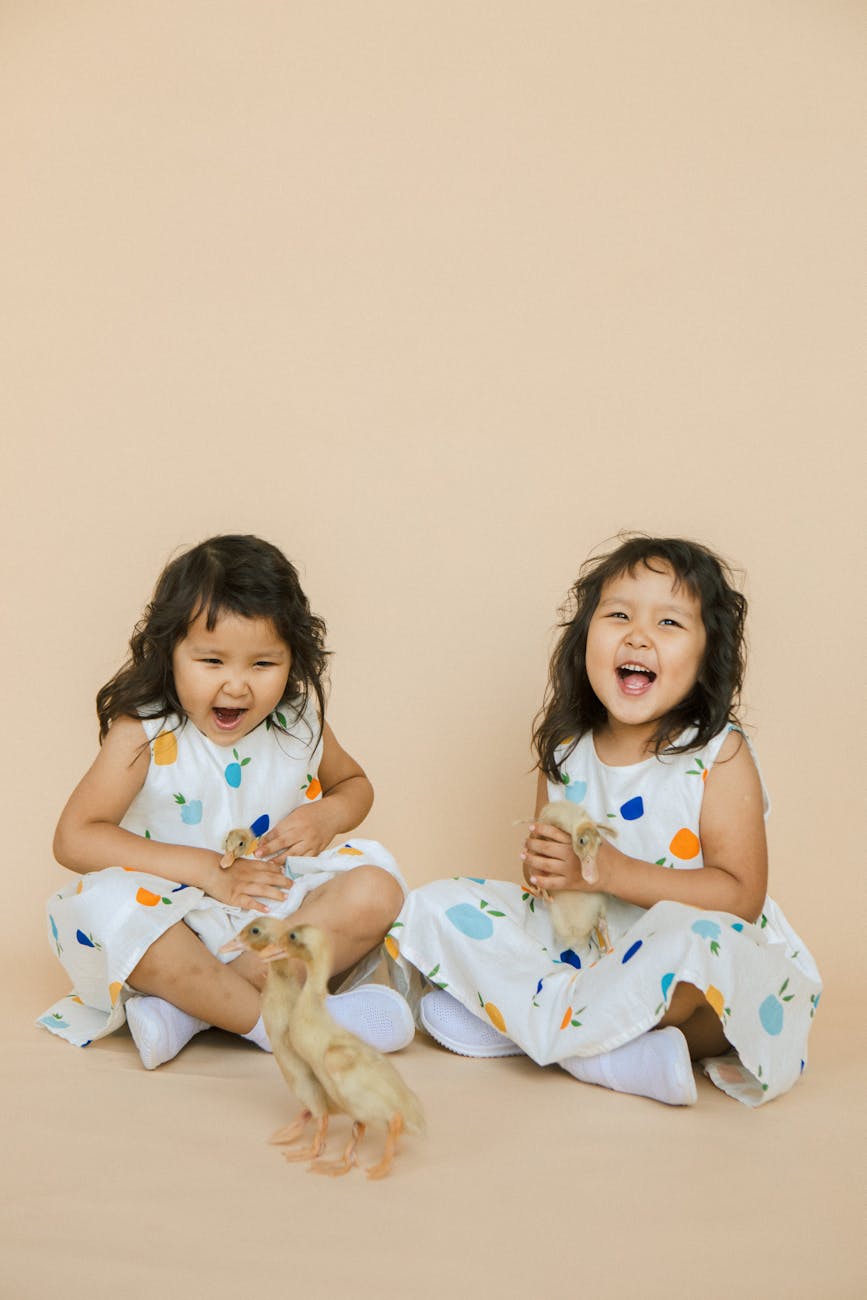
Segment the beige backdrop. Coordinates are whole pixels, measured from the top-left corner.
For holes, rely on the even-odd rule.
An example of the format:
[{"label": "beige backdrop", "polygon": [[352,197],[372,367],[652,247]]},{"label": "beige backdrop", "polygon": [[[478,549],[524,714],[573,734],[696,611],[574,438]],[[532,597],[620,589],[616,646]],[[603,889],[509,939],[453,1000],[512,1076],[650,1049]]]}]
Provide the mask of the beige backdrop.
[{"label": "beige backdrop", "polygon": [[[74,5],[0,2],[0,143],[3,330],[5,767],[8,891],[19,903],[2,952],[17,990],[8,1016],[36,1081],[53,1069],[76,1071],[75,1096],[96,1069],[110,1110],[116,1062],[146,1107],[172,1068],[144,1077],[128,1039],[78,1054],[28,1024],[67,985],[44,940],[43,899],[63,877],[49,850],[59,807],[95,752],[94,692],[116,667],[158,571],[177,548],[219,531],[259,531],[293,557],[334,649],[330,719],[341,741],[367,767],[378,796],[364,830],[392,847],[412,884],[459,871],[517,876],[518,818],[532,807],[529,725],[541,699],[557,607],[588,551],[624,527],[699,537],[746,571],[751,648],[745,706],[772,795],[772,890],[811,945],[828,981],[826,1072],[807,1075],[818,1112],[836,1105],[832,1072],[847,1055],[862,924],[863,549],[863,388],[857,375],[863,320],[863,5],[830,1],[489,3],[78,0]],[[41,1297],[62,1275],[37,1245],[61,1207],[31,1183],[15,1244],[22,1277],[8,1295]],[[434,1139],[406,1160],[419,1206],[436,1204]],[[516,1116],[544,1104],[531,1066],[509,1062]],[[510,1247],[491,1245],[502,1295],[527,1285]],[[770,1123],[729,1103],[705,1113],[743,1134]],[[811,1280],[803,1262],[760,1249],[751,1262],[790,1266],[788,1297]],[[415,1081],[463,1067],[416,1044]],[[848,1246],[829,1237],[842,1295],[856,1294]],[[544,1162],[530,1196],[515,1195],[515,1213],[538,1228]],[[290,1196],[349,1192],[279,1170]],[[271,1066],[224,1041],[221,1055],[257,1073]],[[775,1150],[785,1147],[790,1098],[775,1104]],[[786,1237],[808,1231],[811,1200],[790,1212]],[[753,1212],[727,1217],[732,1251]],[[63,1160],[64,1123],[42,1156]],[[822,1197],[840,1199],[831,1155]],[[274,1178],[276,1154],[254,1148]],[[332,1294],[327,1271],[311,1291]]]}]

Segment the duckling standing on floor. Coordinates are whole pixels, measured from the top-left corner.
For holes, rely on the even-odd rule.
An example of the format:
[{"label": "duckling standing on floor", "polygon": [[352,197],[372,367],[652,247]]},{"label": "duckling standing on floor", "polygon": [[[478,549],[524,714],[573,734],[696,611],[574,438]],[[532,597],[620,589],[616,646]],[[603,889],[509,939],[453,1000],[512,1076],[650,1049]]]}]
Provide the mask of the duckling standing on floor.
[{"label": "duckling standing on floor", "polygon": [[276,1131],[269,1140],[273,1144],[290,1144],[300,1138],[312,1118],[317,1123],[311,1145],[299,1151],[283,1152],[284,1158],[290,1161],[317,1159],[324,1149],[329,1116],[335,1109],[307,1063],[295,1050],[291,1043],[290,1026],[301,989],[303,973],[296,963],[275,948],[287,923],[271,918],[261,918],[248,923],[235,938],[222,946],[221,952],[249,950],[262,956],[267,951],[277,954],[268,961],[267,977],[261,1000],[261,1013],[275,1059],[287,1084],[304,1107],[292,1124]]},{"label": "duckling standing on floor", "polygon": [[258,838],[250,828],[232,828],[226,835],[223,844],[223,855],[220,860],[220,866],[224,869],[231,867],[236,859],[251,855],[258,844]]},{"label": "duckling standing on floor", "polygon": [[[607,952],[611,948],[606,919],[606,894],[573,890],[561,890],[552,895],[536,886],[526,885],[529,891],[543,898],[548,905],[554,930],[558,940],[570,949],[583,945],[594,931],[600,951]],[[557,827],[571,836],[573,849],[581,864],[582,878],[590,884],[599,879],[596,858],[604,834],[613,837],[616,833],[615,829],[594,821],[583,807],[567,800],[559,800],[545,804],[534,821]]]},{"label": "duckling standing on floor", "polygon": [[422,1104],[387,1058],[335,1022],[326,1009],[327,982],[331,969],[331,944],[327,933],[313,926],[299,925],[287,930],[274,949],[281,959],[287,956],[299,958],[307,967],[307,979],[296,1000],[289,1027],[292,1048],[306,1060],[327,1095],[333,1111],[345,1112],[353,1121],[352,1137],[340,1160],[312,1166],[315,1171],[336,1175],[344,1174],[357,1163],[356,1148],[368,1124],[380,1122],[388,1127],[382,1160],[367,1170],[369,1178],[378,1179],[389,1173],[403,1127],[420,1133],[425,1126]]}]

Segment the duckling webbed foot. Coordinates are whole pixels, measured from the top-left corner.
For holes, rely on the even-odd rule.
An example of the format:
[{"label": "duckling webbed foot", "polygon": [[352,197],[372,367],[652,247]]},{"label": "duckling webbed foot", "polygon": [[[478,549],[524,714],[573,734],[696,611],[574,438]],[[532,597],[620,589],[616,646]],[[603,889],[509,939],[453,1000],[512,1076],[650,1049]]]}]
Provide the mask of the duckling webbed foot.
[{"label": "duckling webbed foot", "polygon": [[269,1144],[281,1145],[290,1144],[299,1140],[313,1116],[310,1110],[304,1109],[293,1122],[286,1126],[280,1128],[273,1133],[268,1140]]},{"label": "duckling webbed foot", "polygon": [[379,1179],[385,1177],[390,1171],[398,1146],[398,1141],[404,1127],[403,1115],[397,1114],[390,1119],[384,1153],[379,1163],[367,1169],[367,1176],[371,1179]]},{"label": "duckling webbed foot", "polygon": [[356,1150],[358,1143],[363,1136],[366,1128],[365,1124],[357,1121],[353,1125],[351,1139],[339,1160],[310,1165],[308,1171],[333,1176],[340,1176],[349,1172],[352,1167],[358,1164]]},{"label": "duckling webbed foot", "polygon": [[289,1162],[298,1162],[310,1159],[315,1160],[321,1155],[324,1149],[329,1119],[327,1113],[317,1121],[315,1132],[310,1146],[298,1151],[283,1151],[282,1156]]}]

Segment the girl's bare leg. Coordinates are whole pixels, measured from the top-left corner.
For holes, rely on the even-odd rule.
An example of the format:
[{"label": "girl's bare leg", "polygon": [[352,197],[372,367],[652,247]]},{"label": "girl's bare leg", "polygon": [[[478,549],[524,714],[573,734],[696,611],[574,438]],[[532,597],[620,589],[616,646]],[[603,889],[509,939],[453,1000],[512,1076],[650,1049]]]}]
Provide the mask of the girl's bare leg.
[{"label": "girl's bare leg", "polygon": [[[128,978],[129,985],[141,993],[159,997],[197,1019],[237,1034],[249,1033],[259,1019],[259,997],[266,973],[263,963],[252,953],[246,952],[227,965],[211,954],[191,929],[182,922],[170,928],[149,948]],[[344,971],[380,943],[403,903],[402,891],[393,877],[379,867],[363,866],[337,876],[308,895],[290,920],[319,926],[329,932],[334,947],[333,974]]]},{"label": "girl's bare leg", "polygon": [[659,1023],[658,1028],[677,1027],[685,1037],[689,1048],[691,1059],[696,1060],[723,1055],[730,1050],[730,1045],[724,1035],[719,1018],[698,988],[690,984],[682,983],[677,985],[667,1012]]},{"label": "girl's bare leg", "polygon": [[335,877],[306,896],[301,905],[289,920],[293,923],[315,925],[329,933],[333,947],[333,976],[346,971],[381,942],[403,905],[403,893],[397,882],[389,873],[378,867],[365,865]]},{"label": "girl's bare leg", "polygon": [[138,992],[160,998],[199,1020],[237,1034],[248,1033],[258,1021],[260,992],[264,979],[264,965],[253,954],[245,953],[230,964],[225,964],[212,954],[190,928],[182,922],[173,926],[152,944],[128,978],[128,984]]}]

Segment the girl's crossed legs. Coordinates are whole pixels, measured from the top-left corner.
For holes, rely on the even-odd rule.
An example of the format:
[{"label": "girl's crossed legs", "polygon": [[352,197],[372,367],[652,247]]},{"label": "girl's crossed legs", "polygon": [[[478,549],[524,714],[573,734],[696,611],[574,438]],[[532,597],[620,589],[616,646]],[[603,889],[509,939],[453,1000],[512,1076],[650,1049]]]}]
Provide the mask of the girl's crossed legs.
[{"label": "girl's crossed legs", "polygon": [[[151,945],[127,979],[131,987],[146,997],[130,998],[126,1005],[128,1022],[146,1068],[152,1068],[172,1058],[199,1030],[212,1026],[245,1036],[267,1050],[267,1037],[260,1022],[259,1003],[267,968],[255,954],[247,951],[230,963],[221,962],[184,922],[172,926]],[[306,895],[291,920],[316,925],[330,933],[334,951],[334,976],[346,971],[380,943],[403,904],[403,893],[395,878],[382,868],[365,864],[331,879]],[[409,1009],[394,991],[373,985],[330,1000],[329,1009],[336,1018],[383,1050],[397,1050],[412,1038],[412,1018]]]}]

